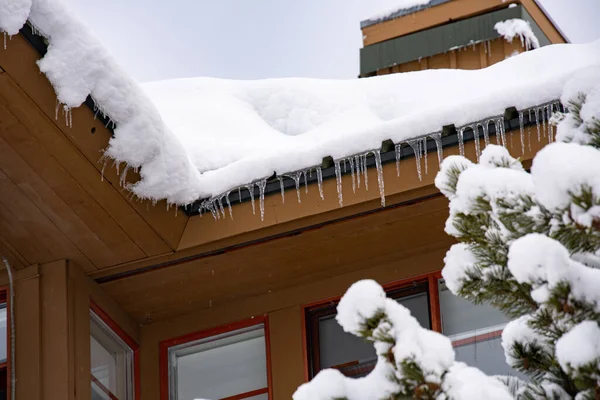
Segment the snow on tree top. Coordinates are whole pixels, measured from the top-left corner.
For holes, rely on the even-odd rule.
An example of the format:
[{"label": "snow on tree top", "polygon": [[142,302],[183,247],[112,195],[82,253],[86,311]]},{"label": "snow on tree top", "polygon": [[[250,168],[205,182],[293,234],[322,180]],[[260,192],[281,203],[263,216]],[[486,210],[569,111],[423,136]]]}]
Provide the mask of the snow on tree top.
[{"label": "snow on tree top", "polygon": [[576,70],[600,64],[600,41],[584,45],[554,45],[516,56],[483,70],[432,70],[390,75],[358,80],[324,80],[295,78],[243,81],[197,78],[163,81],[140,85],[121,70],[116,61],[80,21],[73,17],[60,0],[12,0],[0,2],[0,30],[13,34],[28,20],[49,42],[48,52],[38,63],[54,87],[59,101],[68,107],[78,107],[89,94],[99,107],[117,125],[105,155],[134,168],[140,168],[141,180],[130,188],[138,197],[184,204],[219,194],[261,178],[320,165],[325,156],[337,159],[380,147],[383,141],[390,139],[396,143],[441,130],[442,126],[452,124],[458,126],[502,114],[507,107],[525,108],[559,98],[567,80]]}]

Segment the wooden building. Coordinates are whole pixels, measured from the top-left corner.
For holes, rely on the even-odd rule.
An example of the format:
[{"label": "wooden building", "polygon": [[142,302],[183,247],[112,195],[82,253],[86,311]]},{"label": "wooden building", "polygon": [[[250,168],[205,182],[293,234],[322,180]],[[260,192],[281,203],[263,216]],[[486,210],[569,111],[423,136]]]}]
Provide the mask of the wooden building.
[{"label": "wooden building", "polygon": [[[118,172],[97,162],[112,133],[89,105],[72,110],[73,127],[56,118],[56,92],[35,64],[45,50],[45,43],[25,27],[0,50],[0,254],[5,256],[15,272],[11,299],[8,273],[1,271],[4,324],[0,338],[7,337],[6,346],[0,346],[0,357],[5,359],[0,379],[8,396],[14,388],[17,400],[53,399],[188,400],[195,397],[230,399],[288,399],[298,386],[324,367],[336,367],[355,377],[368,371],[374,352],[341,332],[334,322],[335,303],[351,283],[368,277],[383,283],[391,295],[408,306],[424,325],[452,336],[460,357],[488,369],[498,365],[483,365],[495,350],[503,318],[453,297],[444,287],[439,272],[452,239],[444,233],[448,202],[432,184],[438,165],[435,150],[420,163],[429,173],[418,179],[414,157],[401,160],[402,178],[397,180],[394,162],[382,166],[386,182],[386,207],[381,207],[379,193],[374,189],[346,197],[342,208],[338,206],[335,178],[323,181],[324,201],[315,188],[300,192],[302,202],[282,202],[278,191],[265,197],[265,221],[257,219],[248,200],[233,206],[234,219],[217,219],[136,200],[121,186]],[[542,45],[566,41],[535,0],[433,0],[428,7],[403,11],[382,20],[363,22],[364,47],[361,51],[361,76],[437,68],[481,68],[500,61],[515,51],[524,51],[519,41],[509,43],[489,29],[495,20],[518,17],[529,20]],[[519,120],[507,109],[505,125],[507,140],[519,141]],[[443,153],[459,154],[455,131],[450,129]],[[527,165],[544,142],[534,141],[522,157]],[[475,161],[473,140],[465,144],[465,154]],[[375,168],[367,170],[369,182],[378,182]],[[344,184],[351,185],[351,174],[343,174]],[[126,179],[134,183],[139,176],[131,172]],[[452,37],[441,36],[443,32],[456,32]],[[9,328],[16,330],[13,343]],[[14,305],[14,320],[8,311]]]}]

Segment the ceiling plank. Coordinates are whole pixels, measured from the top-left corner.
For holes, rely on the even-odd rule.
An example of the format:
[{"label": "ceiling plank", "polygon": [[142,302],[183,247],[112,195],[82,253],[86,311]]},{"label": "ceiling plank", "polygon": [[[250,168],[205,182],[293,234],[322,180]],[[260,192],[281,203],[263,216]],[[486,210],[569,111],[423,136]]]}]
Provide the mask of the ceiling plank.
[{"label": "ceiling plank", "polygon": [[[74,260],[86,271],[96,269],[90,261],[77,247],[67,239],[64,235],[44,214],[4,173],[0,171],[0,203],[1,213],[5,216],[12,216],[13,224],[19,224],[27,231],[27,236],[21,239],[36,242],[38,251],[33,255],[25,254],[30,263],[44,263],[66,258]],[[9,236],[9,243],[11,243],[12,236]]]},{"label": "ceiling plank", "polygon": [[[2,137],[5,131],[9,131],[29,142],[26,131],[16,124],[11,124],[8,130],[4,124],[0,124],[0,168],[47,217],[98,267],[108,266],[145,257],[144,253],[139,248],[97,203],[57,164],[55,160],[43,153],[42,148],[30,149],[34,146],[24,146],[22,154],[35,164],[39,163],[39,168],[36,173],[14,150]],[[0,118],[4,120],[3,106],[0,106]],[[54,188],[59,189],[62,196],[58,195]],[[42,175],[48,180],[43,181]]]}]

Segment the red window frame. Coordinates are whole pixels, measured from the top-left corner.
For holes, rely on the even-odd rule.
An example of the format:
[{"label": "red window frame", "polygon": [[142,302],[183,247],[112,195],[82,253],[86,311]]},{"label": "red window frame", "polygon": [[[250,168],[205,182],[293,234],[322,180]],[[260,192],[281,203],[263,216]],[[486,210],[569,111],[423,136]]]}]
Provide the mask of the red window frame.
[{"label": "red window frame", "polygon": [[258,395],[268,393],[269,400],[273,399],[272,389],[270,339],[269,323],[267,315],[254,317],[225,325],[161,341],[159,345],[160,396],[160,400],[169,400],[169,381],[168,352],[169,348],[175,346],[202,339],[258,325],[263,324],[264,328],[266,356],[267,376],[267,388],[260,389],[228,397],[220,400],[239,400]]},{"label": "red window frame", "polygon": [[[441,322],[439,302],[438,283],[437,285],[438,275],[441,277],[441,270],[436,272],[423,274],[384,284],[382,286],[386,293],[408,288],[414,285],[427,285],[427,290],[431,328],[433,331],[441,332]],[[303,351],[304,373],[305,382],[310,381],[310,373],[311,369],[309,353],[307,328],[309,324],[307,321],[307,317],[310,310],[329,305],[338,304],[342,296],[341,295],[302,305],[302,337]]]},{"label": "red window frame", "polygon": [[[141,392],[139,350],[139,344],[116,323],[105,311],[92,300],[90,302],[90,310],[94,312],[128,347],[133,351],[133,367],[134,389],[134,400],[141,400]],[[92,375],[90,373],[91,379],[97,385],[113,400],[123,400],[117,398]]]}]

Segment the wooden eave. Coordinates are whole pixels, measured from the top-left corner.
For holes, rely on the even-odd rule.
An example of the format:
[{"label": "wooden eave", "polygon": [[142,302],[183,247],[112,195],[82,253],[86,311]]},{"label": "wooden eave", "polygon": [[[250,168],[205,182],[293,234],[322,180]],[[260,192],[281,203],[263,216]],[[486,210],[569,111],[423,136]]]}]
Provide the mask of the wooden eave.
[{"label": "wooden eave", "polygon": [[[138,202],[120,184],[120,176],[110,163],[105,169],[100,160],[103,150],[107,147],[111,134],[99,119],[95,119],[93,110],[85,106],[72,110],[72,127],[67,126],[62,110],[58,107],[55,92],[36,64],[41,54],[20,34],[8,39],[6,49],[0,49],[0,252],[7,255],[16,268],[67,258],[74,261],[89,273],[105,268],[172,252],[177,249],[188,219],[184,214],[175,217],[176,209],[168,210],[164,201],[153,207],[147,202]],[[131,183],[139,180],[137,174],[129,172],[125,181]]]}]

